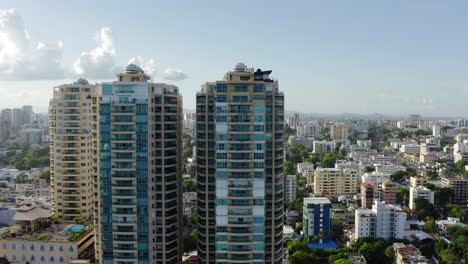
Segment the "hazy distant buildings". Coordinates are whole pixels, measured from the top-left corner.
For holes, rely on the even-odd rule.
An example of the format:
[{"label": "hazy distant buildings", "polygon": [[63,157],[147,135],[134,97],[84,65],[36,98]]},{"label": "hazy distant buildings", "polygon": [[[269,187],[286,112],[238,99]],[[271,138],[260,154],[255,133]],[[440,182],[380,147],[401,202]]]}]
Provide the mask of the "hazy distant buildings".
[{"label": "hazy distant buildings", "polygon": [[437,124],[435,125],[433,125],[432,128],[432,133],[433,137],[438,138],[440,138],[441,134],[441,126]]},{"label": "hazy distant buildings", "polygon": [[13,127],[11,126],[13,125],[12,114],[13,113],[11,109],[2,109],[0,113],[0,139],[3,140],[8,139],[11,135]]},{"label": "hazy distant buildings", "polygon": [[334,124],[330,126],[330,136],[332,140],[348,140],[348,126],[347,126],[344,124],[337,124],[339,125]]},{"label": "hazy distant buildings", "polygon": [[33,116],[33,113],[32,106],[28,106],[26,105],[21,108],[14,108],[12,111],[12,121],[13,128],[17,129],[22,127],[23,125],[30,124]]}]

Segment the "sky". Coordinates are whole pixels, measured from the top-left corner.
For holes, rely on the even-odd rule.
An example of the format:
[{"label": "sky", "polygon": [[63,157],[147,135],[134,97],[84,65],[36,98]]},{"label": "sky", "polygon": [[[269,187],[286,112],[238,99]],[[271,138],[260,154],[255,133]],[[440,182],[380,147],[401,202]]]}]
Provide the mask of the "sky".
[{"label": "sky", "polygon": [[93,82],[109,81],[130,62],[138,63],[156,82],[164,82],[178,85],[184,97],[184,109],[195,109],[195,93],[204,82],[219,80],[239,61],[250,67],[273,70],[272,76],[279,81],[280,88],[285,94],[287,111],[323,113],[355,113],[366,114],[379,113],[395,115],[418,113],[428,116],[468,117],[468,2],[419,0],[370,1],[261,1],[163,1],[77,0],[1,0],[0,5],[0,108],[15,107],[29,103],[38,112],[46,112],[53,87],[83,77]]}]

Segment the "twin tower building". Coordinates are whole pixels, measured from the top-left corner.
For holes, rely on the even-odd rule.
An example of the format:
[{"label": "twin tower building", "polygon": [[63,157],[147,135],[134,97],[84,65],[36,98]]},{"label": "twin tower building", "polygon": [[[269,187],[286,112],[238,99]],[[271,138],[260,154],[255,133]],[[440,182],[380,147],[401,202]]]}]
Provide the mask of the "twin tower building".
[{"label": "twin tower building", "polygon": [[[182,175],[184,170],[182,97],[177,86],[150,82],[150,78],[137,65],[129,64],[124,73],[117,74],[118,81],[92,84],[81,78],[74,83],[55,87],[49,109],[50,121],[51,175],[53,211],[60,220],[66,222],[94,220],[96,261],[102,264],[141,264],[180,263],[183,239],[182,202]],[[198,229],[198,263],[232,263],[283,263],[283,224],[284,192],[283,159],[284,95],[278,89],[278,82],[269,78],[271,72],[251,69],[240,63],[220,81],[206,83],[192,100],[196,100],[196,142]]]}]

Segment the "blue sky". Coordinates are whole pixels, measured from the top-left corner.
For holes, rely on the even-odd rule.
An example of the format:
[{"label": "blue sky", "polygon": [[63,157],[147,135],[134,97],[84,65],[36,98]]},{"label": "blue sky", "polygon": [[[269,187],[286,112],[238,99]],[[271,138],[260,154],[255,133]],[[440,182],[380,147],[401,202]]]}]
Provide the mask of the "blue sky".
[{"label": "blue sky", "polygon": [[[0,15],[0,107],[10,107],[26,103],[41,111],[46,111],[53,86],[72,81],[79,75],[97,81],[113,79],[113,74],[133,58],[151,72],[154,80],[177,84],[183,93],[185,108],[194,109],[194,95],[202,83],[219,79],[239,61],[253,67],[272,70],[286,96],[287,110],[304,112],[337,113],[341,112],[398,114],[417,113],[433,116],[468,116],[468,20],[466,16],[468,1],[458,1],[317,1],[142,1],[72,1],[48,0],[34,1],[2,0],[0,10],[15,9],[14,13],[8,12]],[[18,37],[18,29],[22,33],[20,18],[27,37]],[[99,31],[101,43],[95,42]],[[11,48],[13,44],[21,44],[18,49]]]}]

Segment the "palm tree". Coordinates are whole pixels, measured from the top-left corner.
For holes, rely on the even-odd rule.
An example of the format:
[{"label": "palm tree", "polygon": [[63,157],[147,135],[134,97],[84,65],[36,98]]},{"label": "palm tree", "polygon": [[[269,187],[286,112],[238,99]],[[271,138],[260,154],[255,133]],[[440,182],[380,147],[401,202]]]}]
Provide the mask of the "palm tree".
[{"label": "palm tree", "polygon": [[325,233],[323,229],[320,229],[319,234],[321,247],[323,248],[323,240],[325,236]]}]

